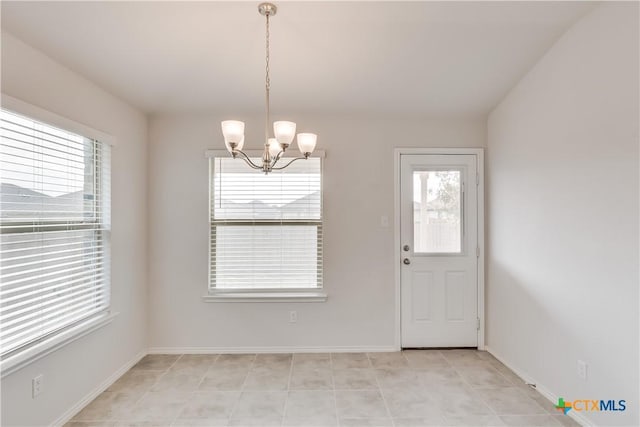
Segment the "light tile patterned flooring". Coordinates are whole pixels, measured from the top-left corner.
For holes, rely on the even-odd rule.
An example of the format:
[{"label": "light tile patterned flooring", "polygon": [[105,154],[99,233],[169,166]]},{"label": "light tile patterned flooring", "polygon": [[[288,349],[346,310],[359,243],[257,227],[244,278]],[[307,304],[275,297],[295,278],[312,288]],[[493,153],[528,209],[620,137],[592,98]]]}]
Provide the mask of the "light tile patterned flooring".
[{"label": "light tile patterned flooring", "polygon": [[521,381],[517,376],[488,353],[474,350],[409,350],[395,353],[254,354],[218,355],[148,355],[80,412],[66,425],[70,427],[103,426],[328,426],[576,426],[572,419],[559,413],[549,401]]}]

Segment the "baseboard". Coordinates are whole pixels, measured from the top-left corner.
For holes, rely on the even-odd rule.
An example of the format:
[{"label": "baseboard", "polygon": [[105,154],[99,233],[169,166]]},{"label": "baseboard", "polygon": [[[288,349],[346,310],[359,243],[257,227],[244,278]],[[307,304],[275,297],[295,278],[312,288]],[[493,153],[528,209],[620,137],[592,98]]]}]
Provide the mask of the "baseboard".
[{"label": "baseboard", "polygon": [[[516,367],[511,363],[488,346],[485,346],[485,350],[494,356],[499,361],[511,370],[528,384],[535,384],[537,391],[555,405],[557,403],[559,396],[551,391],[549,388],[542,384],[525,372]],[[589,419],[579,412],[574,411],[570,411],[567,415],[584,427],[590,427],[594,425]]]},{"label": "baseboard", "polygon": [[337,353],[352,352],[356,353],[371,352],[394,352],[398,350],[392,345],[388,346],[371,346],[319,347],[288,346],[264,347],[153,347],[149,349],[149,354],[227,354],[250,353],[323,353],[332,352]]},{"label": "baseboard", "polygon": [[61,415],[58,419],[51,424],[53,426],[61,426],[69,421],[81,410],[89,403],[109,387],[148,353],[145,351],[141,351],[135,356],[123,365],[115,372],[111,375],[98,386]]}]

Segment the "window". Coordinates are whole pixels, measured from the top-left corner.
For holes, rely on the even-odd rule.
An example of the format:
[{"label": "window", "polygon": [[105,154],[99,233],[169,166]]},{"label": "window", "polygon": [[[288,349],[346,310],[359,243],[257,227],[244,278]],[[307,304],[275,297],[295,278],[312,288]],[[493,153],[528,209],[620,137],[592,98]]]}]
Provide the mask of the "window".
[{"label": "window", "polygon": [[434,170],[430,171],[413,171],[414,189],[414,243],[415,253],[461,253],[462,219],[462,197],[461,170]]},{"label": "window", "polygon": [[84,323],[108,314],[110,294],[109,261],[110,209],[110,147],[106,144],[22,116],[5,110],[1,110],[0,177],[0,339],[2,343],[1,356],[2,362],[52,338],[59,337]]},{"label": "window", "polygon": [[[210,162],[210,291],[229,290],[268,290],[317,289],[322,287],[322,214],[321,159],[316,157],[298,161],[282,171],[275,171],[265,175],[249,168],[243,161],[225,157],[211,157]],[[251,160],[259,162],[259,158]]]}]

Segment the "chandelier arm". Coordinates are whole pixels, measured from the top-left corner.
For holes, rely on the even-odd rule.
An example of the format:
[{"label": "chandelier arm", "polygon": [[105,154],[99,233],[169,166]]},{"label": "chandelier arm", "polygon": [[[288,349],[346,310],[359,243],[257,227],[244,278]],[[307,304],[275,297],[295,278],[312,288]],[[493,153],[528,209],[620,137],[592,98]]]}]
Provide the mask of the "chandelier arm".
[{"label": "chandelier arm", "polygon": [[293,163],[298,160],[304,160],[308,159],[308,156],[304,156],[306,157],[298,157],[293,159],[288,163],[285,165],[281,167],[272,167],[272,170],[280,170],[284,169]]},{"label": "chandelier arm", "polygon": [[239,150],[235,149],[237,150],[234,150],[234,153],[238,153],[242,155],[241,159],[245,161],[251,168],[256,169],[263,169],[263,167],[261,166],[259,166],[252,162],[250,159],[243,151]]},{"label": "chandelier arm", "polygon": [[281,159],[283,154],[284,154],[285,150],[281,150],[275,157],[272,163],[272,167]]}]

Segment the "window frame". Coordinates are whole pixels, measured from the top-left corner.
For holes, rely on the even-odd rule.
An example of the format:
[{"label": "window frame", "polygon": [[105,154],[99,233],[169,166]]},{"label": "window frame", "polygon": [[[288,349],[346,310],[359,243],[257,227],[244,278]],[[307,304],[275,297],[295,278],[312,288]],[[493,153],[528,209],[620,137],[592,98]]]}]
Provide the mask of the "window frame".
[{"label": "window frame", "polygon": [[[22,347],[17,348],[9,352],[0,361],[0,372],[2,378],[9,375],[92,332],[110,324],[119,313],[114,312],[109,299],[106,308],[86,318],[74,322],[47,334]],[[113,150],[117,144],[115,138],[110,135],[49,111],[2,93],[1,97],[2,109],[63,130],[80,135],[90,140],[97,141]],[[77,225],[71,226],[69,221],[59,228],[66,230],[75,231],[93,228],[87,224],[92,221],[78,221]],[[107,247],[105,270],[110,278],[111,262],[110,251]],[[96,166],[96,170],[100,174],[95,178],[101,181],[105,178],[103,169],[104,165],[100,162]],[[14,225],[36,225],[43,226],[43,221],[27,221]],[[111,230],[110,225],[106,237],[102,237],[108,243],[111,239]],[[104,213],[108,217],[107,224],[111,224],[111,208]],[[111,293],[111,281],[107,279],[106,287]],[[110,180],[112,171],[108,169],[106,178]],[[47,231],[51,231],[52,227],[45,227]],[[101,234],[105,231],[95,230]],[[95,219],[98,224],[102,220]]]},{"label": "window frame", "polygon": [[[226,158],[231,156],[227,150],[205,150],[205,157],[208,162],[208,174],[209,214],[208,219],[209,235],[208,277],[207,292],[202,298],[204,302],[289,302],[293,301],[302,302],[325,302],[328,297],[324,289],[324,282],[322,278],[324,270],[324,264],[318,273],[320,277],[318,287],[292,288],[216,288],[211,286],[212,282],[211,274],[212,270],[212,263],[216,261],[211,242],[215,227],[211,207],[212,188],[215,158]],[[323,214],[319,220],[304,219],[280,220],[246,221],[247,226],[260,225],[312,225],[317,226],[317,233],[324,233]],[[320,166],[321,212],[323,208],[324,174],[324,159],[326,155],[323,150],[315,150],[311,157],[321,158]],[[249,157],[261,157],[263,152],[259,150],[244,150]],[[240,224],[244,221],[220,220],[219,224]],[[318,256],[322,257],[323,240],[317,246]],[[286,161],[293,157],[287,156],[282,159]],[[252,174],[261,172],[252,170]]]}]

